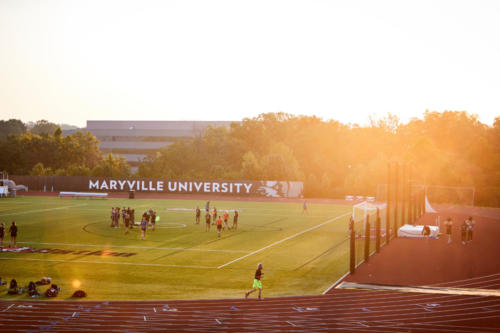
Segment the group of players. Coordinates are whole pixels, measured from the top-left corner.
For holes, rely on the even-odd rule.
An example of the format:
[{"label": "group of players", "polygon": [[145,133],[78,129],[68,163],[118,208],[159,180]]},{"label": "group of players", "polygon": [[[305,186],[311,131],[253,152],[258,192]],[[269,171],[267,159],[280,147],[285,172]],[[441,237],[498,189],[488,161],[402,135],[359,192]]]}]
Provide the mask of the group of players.
[{"label": "group of players", "polygon": [[[471,242],[472,242],[474,226],[475,226],[475,222],[472,217],[473,216],[469,216],[468,219],[464,220],[460,227],[462,245],[465,245]],[[452,243],[452,238],[451,238],[453,222],[451,217],[448,217],[445,222],[446,234],[448,237],[448,243]]]},{"label": "group of players", "polygon": [[[210,225],[216,225],[218,237],[220,238],[222,230],[237,230],[238,224],[239,213],[236,209],[234,212],[232,227],[228,225],[229,217],[229,213],[226,209],[222,215],[218,215],[217,207],[210,208],[210,201],[207,201],[205,208],[206,213],[205,218],[206,232],[210,231]],[[119,208],[121,207],[112,207],[110,215],[111,222],[110,225],[111,228],[120,228],[120,217],[125,229],[125,234],[129,234],[129,229],[133,228],[135,224],[135,210],[128,207]],[[150,209],[143,213],[140,224],[141,236],[141,240],[145,240],[147,227],[150,226],[154,232],[156,223],[159,218],[154,210]],[[199,225],[201,218],[201,211],[198,206],[196,209],[195,223]]]},{"label": "group of players", "polygon": [[[239,214],[238,210],[234,210],[233,223],[231,227],[228,225],[229,215],[228,211],[226,209],[222,216],[218,215],[217,207],[216,209],[215,205],[211,211],[210,208],[210,201],[207,201],[205,208],[206,213],[205,216],[205,230],[206,232],[210,231],[210,225],[216,225],[218,236],[220,239],[221,231],[226,229],[229,230],[237,230]],[[195,223],[199,225],[201,218],[201,211],[199,207],[196,208]]]},{"label": "group of players", "polygon": [[[123,207],[120,211],[120,207],[111,207],[111,225],[109,225],[113,228],[120,228],[120,217],[122,218],[123,224],[125,228],[125,234],[129,234],[129,229],[133,228],[135,224],[135,209],[131,209],[130,207]],[[140,225],[141,235],[141,239],[144,240],[146,235],[146,231],[149,224],[154,232],[157,219],[157,215],[155,211],[151,209],[144,211],[142,216]]]}]

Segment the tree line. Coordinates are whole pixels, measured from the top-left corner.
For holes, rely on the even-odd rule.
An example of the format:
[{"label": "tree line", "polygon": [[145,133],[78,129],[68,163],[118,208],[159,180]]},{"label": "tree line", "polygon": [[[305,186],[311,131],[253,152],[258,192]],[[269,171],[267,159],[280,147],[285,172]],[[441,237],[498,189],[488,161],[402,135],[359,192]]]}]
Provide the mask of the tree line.
[{"label": "tree line", "polygon": [[84,176],[116,176],[125,177],[130,176],[130,168],[124,158],[110,154],[104,155],[99,149],[99,140],[89,132],[84,133],[80,131],[68,136],[62,136],[62,131],[60,126],[44,120],[38,121],[30,127],[15,118],[7,121],[0,121],[0,170],[6,171],[10,174],[23,175],[33,175]]},{"label": "tree line", "polygon": [[[371,118],[368,126],[344,124],[334,120],[325,121],[314,116],[296,116],[284,113],[267,113],[238,122],[232,123],[230,127],[209,127],[202,136],[182,139],[144,158],[135,177],[150,177],[184,179],[304,180],[306,197],[341,197],[346,194],[376,195],[377,185],[386,183],[388,162],[396,162],[412,166],[412,178],[416,184],[462,186],[475,186],[477,191],[476,203],[500,207],[500,117],[496,118],[492,127],[481,123],[476,116],[463,111],[426,111],[421,119],[416,117],[405,124],[399,122],[398,116],[390,114],[381,118]],[[124,160],[112,155],[103,156],[98,150],[98,141],[88,133],[77,133],[67,137],[62,137],[56,133],[38,135],[27,132],[20,134],[13,134],[0,141],[2,151],[7,151],[0,160],[2,167],[12,173],[43,174],[48,167],[53,174],[120,176],[130,176],[130,172]],[[22,151],[24,158],[19,157]]]}]

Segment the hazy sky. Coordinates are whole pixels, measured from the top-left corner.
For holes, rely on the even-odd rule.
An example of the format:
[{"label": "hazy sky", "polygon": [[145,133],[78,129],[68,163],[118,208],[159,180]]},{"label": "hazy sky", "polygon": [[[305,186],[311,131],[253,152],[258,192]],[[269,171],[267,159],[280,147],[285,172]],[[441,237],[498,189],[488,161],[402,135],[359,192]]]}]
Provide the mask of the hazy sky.
[{"label": "hazy sky", "polygon": [[266,0],[239,1],[235,0],[171,1],[73,1],[69,0],[53,1],[0,0],[0,119],[19,118],[25,121],[41,119],[84,126],[86,119],[151,120],[237,120],[267,112],[282,112],[311,115],[353,123],[367,124],[370,113],[380,117],[392,112],[405,122],[412,117],[421,117],[425,110],[465,110],[479,115],[481,122],[492,124],[494,117],[500,116],[500,0],[403,1]]}]

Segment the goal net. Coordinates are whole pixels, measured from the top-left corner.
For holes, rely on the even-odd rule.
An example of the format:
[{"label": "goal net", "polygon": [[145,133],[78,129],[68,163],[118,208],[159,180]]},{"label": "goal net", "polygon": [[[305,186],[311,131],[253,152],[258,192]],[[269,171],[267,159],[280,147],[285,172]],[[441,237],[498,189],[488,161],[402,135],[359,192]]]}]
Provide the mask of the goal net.
[{"label": "goal net", "polygon": [[376,236],[376,227],[377,209],[381,220],[380,226],[381,230],[381,238],[385,233],[386,207],[386,203],[375,203],[364,201],[353,206],[352,216],[354,220],[355,224],[355,232],[357,237],[363,237],[365,234],[367,218],[369,215],[370,225],[370,237],[373,238]]}]

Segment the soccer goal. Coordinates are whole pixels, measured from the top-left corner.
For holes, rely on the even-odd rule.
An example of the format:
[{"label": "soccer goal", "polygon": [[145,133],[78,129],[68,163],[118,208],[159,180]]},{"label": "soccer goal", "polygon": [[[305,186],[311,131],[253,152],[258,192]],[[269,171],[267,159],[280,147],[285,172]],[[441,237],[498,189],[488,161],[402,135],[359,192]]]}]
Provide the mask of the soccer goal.
[{"label": "soccer goal", "polygon": [[368,215],[370,218],[370,235],[373,236],[375,235],[375,225],[377,214],[378,209],[381,221],[381,235],[385,235],[386,204],[387,203],[380,203],[364,201],[353,206],[353,210],[352,215],[355,222],[355,226],[356,234],[365,234],[366,224]]}]

